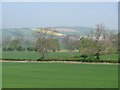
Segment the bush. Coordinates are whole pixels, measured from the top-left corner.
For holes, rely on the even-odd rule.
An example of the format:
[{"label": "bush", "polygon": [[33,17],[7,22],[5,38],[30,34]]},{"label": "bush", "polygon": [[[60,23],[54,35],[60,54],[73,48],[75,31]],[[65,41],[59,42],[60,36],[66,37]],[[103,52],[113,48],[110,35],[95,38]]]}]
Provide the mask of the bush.
[{"label": "bush", "polygon": [[25,51],[25,48],[22,48],[21,46],[17,48],[17,51]]},{"label": "bush", "polygon": [[14,49],[9,47],[7,47],[9,48],[5,47],[1,49],[4,51],[14,51]]},{"label": "bush", "polygon": [[35,51],[35,48],[31,47],[27,47],[27,50],[30,51]]}]

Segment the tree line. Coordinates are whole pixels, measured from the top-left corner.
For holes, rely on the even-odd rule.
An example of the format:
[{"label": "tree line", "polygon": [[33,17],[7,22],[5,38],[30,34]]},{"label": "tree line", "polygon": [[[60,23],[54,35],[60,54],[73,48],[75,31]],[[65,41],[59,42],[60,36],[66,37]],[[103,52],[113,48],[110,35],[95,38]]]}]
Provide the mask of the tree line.
[{"label": "tree line", "polygon": [[[3,40],[3,46],[3,51],[38,51],[40,54],[40,59],[44,59],[47,52],[53,52],[60,51],[61,49],[60,45],[62,44],[64,47],[68,52],[75,51],[75,50],[79,52],[82,58],[83,57],[85,60],[87,57],[91,58],[89,57],[95,56],[98,60],[100,59],[100,55],[103,54],[117,53],[118,51],[118,34],[116,34],[109,32],[103,24],[97,24],[95,28],[90,30],[89,33],[87,33],[85,37],[71,37],[70,35],[66,35],[64,36],[62,41],[61,41],[56,37],[52,35],[45,33],[44,30],[50,30],[50,28],[42,28],[40,32],[33,32],[34,39],[33,41],[25,39],[21,38],[23,37],[18,37],[11,40],[7,39]],[[25,47],[24,47],[20,44],[24,43],[27,46]],[[6,47],[4,47],[7,43],[8,46]],[[31,44],[33,44],[33,46],[28,46]]]}]

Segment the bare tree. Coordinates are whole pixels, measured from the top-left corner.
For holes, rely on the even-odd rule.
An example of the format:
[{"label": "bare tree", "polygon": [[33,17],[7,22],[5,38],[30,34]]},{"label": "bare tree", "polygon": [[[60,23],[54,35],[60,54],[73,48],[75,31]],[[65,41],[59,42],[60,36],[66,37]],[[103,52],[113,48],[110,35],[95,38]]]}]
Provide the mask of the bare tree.
[{"label": "bare tree", "polygon": [[33,32],[33,33],[36,38],[36,47],[41,56],[40,60],[41,59],[44,59],[47,52],[47,39],[49,35],[45,33],[44,29],[45,30],[48,30],[48,28],[40,28],[38,32],[37,30]]},{"label": "bare tree", "polygon": [[48,46],[47,44],[48,50],[52,50],[50,51],[54,52],[60,49],[60,47],[59,40],[54,38],[48,38],[47,40]]},{"label": "bare tree", "polygon": [[53,51],[59,48],[59,41],[56,39],[52,37],[54,36],[48,33],[49,32],[52,30],[49,28],[41,28],[38,30],[34,31],[34,34],[36,38],[36,45],[37,49],[39,52],[41,56],[40,60],[41,58],[41,60],[44,59],[46,54],[47,54],[48,50],[53,50]]},{"label": "bare tree", "polygon": [[[100,59],[100,51],[102,51],[102,46],[103,42],[100,40],[103,39],[103,33],[105,30],[105,26],[102,24],[97,24],[95,30],[95,34],[94,34],[96,45],[96,54],[95,54],[97,59]],[[105,36],[105,33],[104,34]]]},{"label": "bare tree", "polygon": [[117,44],[117,38],[114,36],[117,36],[113,33],[109,33],[111,32],[107,29],[106,29],[105,25],[101,24],[97,24],[95,30],[95,35],[94,33],[96,48],[96,54],[95,54],[97,59],[100,59],[100,54],[104,53],[104,54],[108,53],[112,53],[116,51],[117,51],[116,45],[117,47],[116,42]]},{"label": "bare tree", "polygon": [[63,41],[64,47],[68,50],[69,49],[68,45],[69,47],[69,36],[68,35],[64,37]]},{"label": "bare tree", "polygon": [[[105,46],[106,40],[107,40],[109,35],[108,36],[108,32],[103,24],[97,24],[95,29],[93,30],[92,28],[91,31],[87,34],[88,36],[88,40],[86,40],[86,43],[85,41],[83,45],[85,46],[86,50],[84,50],[85,53],[90,55],[91,53],[91,55],[95,54],[97,60],[98,59],[99,61],[100,57],[100,54],[104,52],[106,49],[106,44]],[[89,41],[89,45],[88,43]]]},{"label": "bare tree", "polygon": [[78,50],[79,46],[79,41],[76,37],[72,37],[68,35],[66,35],[63,40],[63,43],[65,47],[68,51]]}]

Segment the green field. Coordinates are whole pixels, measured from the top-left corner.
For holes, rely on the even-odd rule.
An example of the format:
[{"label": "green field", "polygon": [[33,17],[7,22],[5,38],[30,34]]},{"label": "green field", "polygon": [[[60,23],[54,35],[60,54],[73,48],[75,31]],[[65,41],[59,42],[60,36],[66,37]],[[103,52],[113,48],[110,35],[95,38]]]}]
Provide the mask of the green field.
[{"label": "green field", "polygon": [[[22,59],[27,60],[37,60],[40,56],[41,55],[37,52],[25,52],[11,51],[13,52],[8,51],[4,51],[3,53],[2,51],[2,59],[10,59],[8,60],[13,59],[15,59],[24,60]],[[45,57],[45,59],[50,60],[78,60],[83,58],[80,58],[80,53],[78,52],[49,52]],[[114,61],[118,61],[118,54],[110,54],[106,55],[101,55],[101,60],[106,61],[107,60]]]},{"label": "green field", "polygon": [[[16,51],[18,52],[11,51],[13,52],[9,51],[4,51],[2,54],[2,58],[5,59],[21,59],[19,60],[25,59],[30,60],[28,59],[34,60],[39,59],[40,55],[38,52],[31,52],[33,51],[29,52],[20,52]],[[79,53],[77,52],[68,52],[70,53],[64,52],[50,52],[46,54],[45,59],[66,59],[64,58],[68,59],[66,58],[72,58],[76,56],[79,56]]]},{"label": "green field", "polygon": [[113,65],[87,64],[74,64],[56,63],[18,63],[14,63],[10,62],[8,63],[3,63],[3,88],[114,88],[118,87],[118,67],[117,65]]}]

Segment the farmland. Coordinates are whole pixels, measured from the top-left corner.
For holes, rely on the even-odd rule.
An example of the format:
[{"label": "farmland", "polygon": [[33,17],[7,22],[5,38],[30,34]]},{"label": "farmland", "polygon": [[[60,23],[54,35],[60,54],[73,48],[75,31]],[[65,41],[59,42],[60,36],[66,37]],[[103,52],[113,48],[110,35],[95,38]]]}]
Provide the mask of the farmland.
[{"label": "farmland", "polygon": [[118,84],[118,67],[117,65],[113,65],[93,64],[74,64],[56,63],[39,63],[41,62],[35,63],[30,62],[26,63],[15,63],[11,62],[5,63],[4,61],[3,66],[3,74],[2,72],[3,78],[3,88],[67,88],[65,87],[70,88],[116,88]]},{"label": "farmland", "polygon": [[[25,59],[30,60],[28,59],[34,60],[38,59],[40,56],[38,52],[31,52],[33,51],[29,52],[16,52],[12,51],[14,52],[8,51],[4,51],[2,57],[3,55],[3,59],[21,59],[19,60]],[[67,58],[71,58],[75,56],[79,56],[80,55],[76,52],[66,53],[68,52],[50,52],[46,55],[45,59],[54,59]]]},{"label": "farmland", "polygon": [[[41,55],[37,52],[34,52],[30,51],[32,52],[28,51],[30,52],[15,51],[3,51],[2,55],[2,59],[6,60],[10,59],[8,60],[37,60],[40,56]],[[80,53],[78,52],[51,52],[47,53],[47,55],[45,56],[45,60],[79,60],[83,58],[80,57]],[[110,61],[117,62],[118,60],[118,54],[112,53],[114,54],[101,55],[101,60],[106,61]],[[94,57],[93,60],[95,59]]]},{"label": "farmland", "polygon": [[15,2],[7,3],[1,3],[0,5],[3,11],[3,14],[1,18],[2,22],[1,23],[3,27],[0,29],[1,33],[0,44],[1,42],[0,49],[1,54],[0,62],[1,68],[0,79],[2,83],[0,83],[3,89],[13,89],[13,88],[17,89],[34,88],[40,89],[43,88],[82,88],[86,89],[91,88],[101,88],[105,90],[107,88],[118,88],[119,71],[118,69],[120,61],[120,56],[119,58],[120,50],[119,46],[120,44],[120,33],[118,27],[117,19],[118,15],[118,2],[109,3],[97,2],[93,3],[89,2],[87,3],[81,2],[83,3],[73,2],[75,3],[69,2],[48,2],[44,3],[32,2],[28,0],[28,1],[21,3],[13,3]]},{"label": "farmland", "polygon": [[[60,63],[40,62],[3,62],[2,67],[3,72],[2,73],[3,84],[3,88],[116,88],[118,84],[118,66],[115,64],[90,64],[70,63]],[[29,60],[36,61],[40,56],[41,55],[37,52],[29,51],[30,52],[20,51],[3,51],[2,54],[2,59],[5,60],[19,60],[17,61],[25,60]],[[81,59],[80,54],[79,52],[50,52],[45,55],[45,59],[43,60],[74,60],[79,60]],[[107,61],[108,60],[113,62],[114,61],[116,62],[118,59],[118,54],[114,54],[116,53],[113,54],[101,55],[101,60]]]}]

